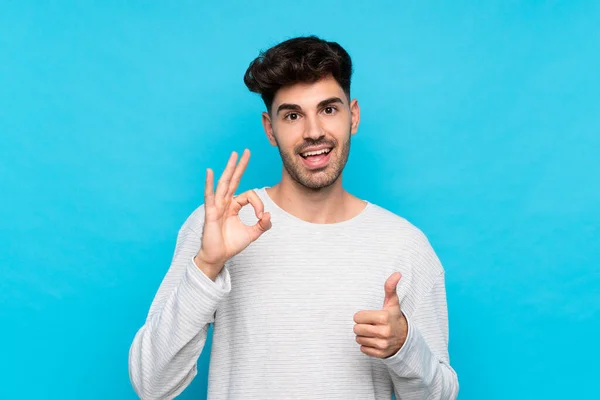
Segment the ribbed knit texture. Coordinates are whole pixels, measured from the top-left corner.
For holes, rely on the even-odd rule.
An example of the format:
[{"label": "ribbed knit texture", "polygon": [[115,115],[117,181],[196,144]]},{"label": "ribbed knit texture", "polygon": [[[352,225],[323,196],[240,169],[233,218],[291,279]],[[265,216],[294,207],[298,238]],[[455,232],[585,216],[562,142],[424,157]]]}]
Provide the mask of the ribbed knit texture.
[{"label": "ribbed knit texture", "polygon": [[[334,224],[312,224],[295,217],[278,207],[270,198],[263,187],[255,190],[271,214],[272,228],[238,255],[228,261],[215,282],[210,279],[192,262],[200,247],[204,213],[203,204],[194,211],[180,229],[171,265],[152,302],[146,321],[134,337],[129,356],[130,379],[137,394],[143,399],[172,399],[186,388],[197,373],[196,364],[205,344],[209,324],[214,323],[208,382],[207,399],[390,399],[394,391],[398,400],[423,399],[456,399],[459,381],[449,363],[448,346],[449,333],[443,268],[424,234],[405,219],[372,203],[354,219]],[[403,273],[397,289],[401,307],[409,322],[409,336],[399,352],[385,360],[362,354],[354,332],[354,314],[361,310],[381,310],[385,296],[384,283],[395,270]],[[257,220],[250,205],[241,210],[240,219],[251,226]]]}]

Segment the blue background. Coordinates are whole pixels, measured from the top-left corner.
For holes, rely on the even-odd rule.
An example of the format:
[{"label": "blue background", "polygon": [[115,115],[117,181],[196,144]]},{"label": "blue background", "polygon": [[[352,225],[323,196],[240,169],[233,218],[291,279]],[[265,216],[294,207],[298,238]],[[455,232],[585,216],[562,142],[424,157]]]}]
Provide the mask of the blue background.
[{"label": "blue background", "polygon": [[[540,399],[589,398],[600,391],[597,362],[600,351],[600,161],[600,1],[381,2],[335,1],[306,3],[270,2],[32,2],[4,1],[0,3],[0,375],[0,398],[133,399],[127,368],[128,348],[169,265],[177,232],[187,215],[201,203],[205,167],[222,171],[230,151],[251,148],[252,158],[239,190],[276,183],[282,172],[278,151],[269,145],[260,124],[261,99],[246,90],[241,77],[258,51],[297,34],[315,34],[341,43],[352,55],[356,69],[352,91],[362,107],[362,120],[345,174],[345,188],[409,219],[427,234],[447,270],[451,360],[460,377],[460,399]],[[202,352],[199,375],[181,398],[204,398],[209,351]]]}]

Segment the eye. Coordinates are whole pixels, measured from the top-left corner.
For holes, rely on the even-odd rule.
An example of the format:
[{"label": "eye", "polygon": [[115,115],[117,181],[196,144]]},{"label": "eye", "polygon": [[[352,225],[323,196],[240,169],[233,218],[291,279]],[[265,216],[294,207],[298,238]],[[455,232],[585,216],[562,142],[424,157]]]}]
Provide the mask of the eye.
[{"label": "eye", "polygon": [[299,117],[298,113],[292,112],[287,114],[286,114],[284,118],[288,120],[293,121],[297,120]]},{"label": "eye", "polygon": [[336,113],[337,109],[335,106],[328,106],[323,109],[325,113],[325,114],[330,115],[334,115]]}]

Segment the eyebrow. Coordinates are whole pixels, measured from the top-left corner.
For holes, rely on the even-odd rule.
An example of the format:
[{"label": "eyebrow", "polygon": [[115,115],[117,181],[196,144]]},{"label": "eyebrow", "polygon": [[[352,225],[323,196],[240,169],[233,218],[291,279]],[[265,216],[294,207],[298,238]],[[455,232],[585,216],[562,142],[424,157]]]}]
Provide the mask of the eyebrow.
[{"label": "eyebrow", "polygon": [[[282,103],[277,109],[276,115],[277,114],[278,115],[280,111],[284,110],[301,111],[302,109],[299,105],[295,104],[287,103]],[[321,108],[330,104],[337,103],[343,104],[342,98],[341,100],[339,97],[333,97],[329,98],[322,101],[318,103],[317,108]]]}]

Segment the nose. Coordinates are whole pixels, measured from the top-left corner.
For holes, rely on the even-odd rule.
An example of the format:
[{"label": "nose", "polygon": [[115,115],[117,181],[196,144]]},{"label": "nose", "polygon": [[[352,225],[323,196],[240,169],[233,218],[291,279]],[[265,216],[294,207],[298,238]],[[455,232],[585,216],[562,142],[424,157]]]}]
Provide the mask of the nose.
[{"label": "nose", "polygon": [[321,125],[318,117],[314,116],[306,116],[306,122],[305,126],[304,135],[303,135],[305,139],[311,139],[315,140],[319,139],[325,135]]}]

